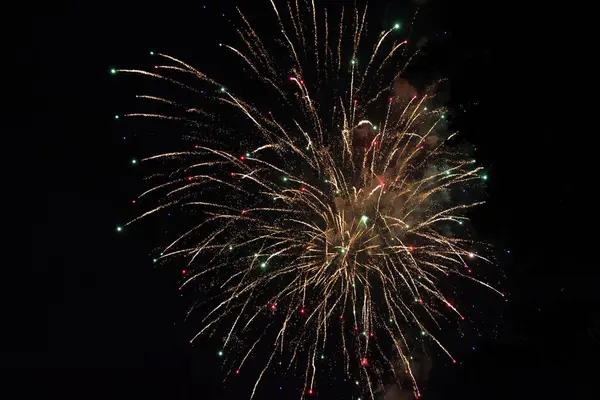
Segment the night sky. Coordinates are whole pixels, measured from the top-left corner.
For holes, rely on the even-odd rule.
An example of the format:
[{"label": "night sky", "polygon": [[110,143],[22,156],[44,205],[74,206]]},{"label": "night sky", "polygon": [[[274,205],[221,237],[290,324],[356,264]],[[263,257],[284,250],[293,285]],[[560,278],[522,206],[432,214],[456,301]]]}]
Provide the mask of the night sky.
[{"label": "night sky", "polygon": [[[178,296],[178,271],[155,269],[150,254],[164,225],[150,221],[117,235],[115,226],[134,217],[131,200],[144,186],[129,160],[145,154],[143,144],[114,123],[113,114],[128,110],[135,92],[125,79],[114,79],[108,72],[111,67],[147,66],[149,49],[175,55],[200,68],[222,68],[214,44],[227,35],[232,5],[239,3],[248,16],[260,17],[265,4],[254,10],[250,1],[226,2],[61,2],[32,10],[22,5],[23,34],[4,27],[4,38],[18,38],[10,45],[14,72],[4,76],[14,110],[4,122],[6,171],[9,175],[4,192],[10,203],[5,209],[5,236],[13,237],[5,248],[7,274],[3,318],[5,335],[0,360],[2,378],[18,384],[13,398],[112,399],[247,399],[248,392],[229,382],[224,389],[214,344],[207,340],[192,348],[188,343],[193,328],[183,322],[187,304]],[[565,76],[545,73],[554,67],[550,44],[540,37],[541,24],[517,3],[464,1],[460,5],[431,0],[423,9],[420,30],[441,35],[425,61],[450,78],[449,104],[454,111],[453,123],[477,149],[476,158],[489,172],[487,204],[472,215],[478,235],[496,246],[505,276],[501,286],[509,294],[508,301],[490,295],[479,299],[486,334],[463,342],[451,340],[460,363],[456,365],[435,362],[423,387],[424,399],[495,399],[592,398],[600,353],[600,288],[596,270],[593,214],[597,208],[596,177],[592,164],[590,133],[579,133],[562,107]],[[412,16],[413,4],[402,7],[384,0],[370,2],[383,23]],[[267,382],[262,399],[298,398],[293,379]],[[342,399],[344,381],[330,381],[318,398]]]}]

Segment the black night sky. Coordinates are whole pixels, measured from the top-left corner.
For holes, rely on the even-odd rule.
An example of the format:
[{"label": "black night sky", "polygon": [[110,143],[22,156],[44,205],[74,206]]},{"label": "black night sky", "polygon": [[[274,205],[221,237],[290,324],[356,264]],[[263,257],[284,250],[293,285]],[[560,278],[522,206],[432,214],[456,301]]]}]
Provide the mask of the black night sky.
[{"label": "black night sky", "polygon": [[[16,108],[3,123],[7,180],[3,192],[10,205],[5,207],[5,261],[3,334],[0,362],[2,380],[16,384],[7,398],[104,399],[248,399],[247,387],[230,382],[224,387],[214,345],[209,340],[190,348],[189,335],[194,329],[183,322],[187,304],[177,293],[178,272],[154,268],[150,254],[162,225],[151,221],[118,235],[114,227],[134,216],[130,201],[142,188],[141,177],[129,161],[144,154],[143,141],[127,137],[112,117],[132,104],[133,86],[108,74],[109,68],[147,66],[149,49],[175,55],[200,68],[229,68],[220,64],[214,44],[231,33],[229,17],[238,3],[249,18],[258,18],[267,8],[257,0],[187,2],[60,2],[36,6],[23,4],[16,13],[23,33],[3,27],[3,38],[8,39],[13,73],[3,75],[9,91],[3,97]],[[593,398],[600,343],[600,288],[596,270],[593,215],[597,200],[591,154],[590,133],[578,133],[568,110],[562,107],[567,78],[550,72],[563,49],[542,37],[543,25],[523,2],[373,0],[370,13],[381,16],[382,24],[412,16],[416,3],[424,3],[417,24],[424,32],[440,34],[424,67],[434,66],[451,79],[449,103],[454,112],[453,123],[477,149],[476,157],[489,173],[487,204],[472,215],[478,234],[496,246],[506,278],[502,283],[509,301],[491,296],[481,297],[485,335],[468,343],[450,339],[460,364],[434,362],[429,378],[422,384],[424,399],[539,399]],[[298,399],[294,379],[266,382],[261,399]],[[316,398],[345,400],[345,381],[332,379]]]}]

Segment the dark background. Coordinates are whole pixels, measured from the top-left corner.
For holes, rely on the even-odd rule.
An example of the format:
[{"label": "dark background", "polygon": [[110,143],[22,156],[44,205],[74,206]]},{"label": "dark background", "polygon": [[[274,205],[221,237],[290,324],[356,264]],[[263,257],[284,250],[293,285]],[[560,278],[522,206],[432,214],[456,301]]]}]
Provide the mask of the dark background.
[{"label": "dark background", "polygon": [[[116,82],[107,74],[110,67],[144,66],[149,48],[177,55],[195,65],[220,65],[211,43],[226,30],[232,2],[149,2],[60,2],[42,6],[18,5],[3,27],[10,60],[5,79],[4,157],[5,247],[2,330],[1,380],[15,385],[12,398],[82,398],[221,399],[248,398],[231,385],[223,392],[220,372],[214,360],[214,348],[189,348],[189,330],[182,322],[186,304],[179,299],[176,275],[153,268],[150,255],[159,224],[116,235],[114,226],[134,216],[129,200],[142,186],[129,161],[141,151],[135,141],[123,140],[112,116],[128,104],[124,98],[133,94],[122,79]],[[503,286],[510,295],[505,303],[490,297],[480,300],[496,319],[493,334],[465,346],[457,366],[435,364],[424,387],[424,399],[502,399],[595,397],[600,336],[600,286],[595,272],[594,215],[596,177],[590,134],[578,133],[574,123],[577,118],[568,107],[569,74],[560,64],[566,47],[559,40],[545,38],[547,17],[541,8],[514,2],[447,2],[429,1],[422,21],[427,31],[447,32],[437,62],[452,80],[451,106],[465,114],[462,118],[455,114],[454,122],[477,147],[477,160],[489,168],[488,204],[473,216],[478,232],[505,254],[501,265],[508,277]],[[415,7],[371,1],[384,22]],[[280,393],[275,386],[269,398],[298,398],[297,392]],[[255,12],[250,2],[239,2],[246,14]],[[332,389],[345,383],[331,381]],[[334,392],[321,397],[337,399]]]}]

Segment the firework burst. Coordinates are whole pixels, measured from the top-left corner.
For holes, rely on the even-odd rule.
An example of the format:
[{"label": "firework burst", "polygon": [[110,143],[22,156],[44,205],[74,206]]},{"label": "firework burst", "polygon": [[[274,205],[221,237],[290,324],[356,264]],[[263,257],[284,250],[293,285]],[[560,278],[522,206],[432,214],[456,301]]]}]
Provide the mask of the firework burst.
[{"label": "firework burst", "polygon": [[183,62],[166,54],[151,53],[162,62],[149,71],[120,69],[111,73],[135,73],[164,81],[188,93],[202,106],[150,95],[138,96],[159,106],[156,113],[131,113],[124,116],[166,120],[194,142],[188,149],[154,155],[140,161],[161,164],[160,173],[150,176],[151,185],[137,200],[149,199],[156,205],[132,221],[175,207],[190,211],[192,226],[161,250],[160,261],[178,257],[186,262],[181,290],[195,291],[202,299],[194,308],[203,320],[191,343],[206,334],[222,337],[220,356],[227,356],[230,373],[238,374],[252,362],[250,356],[266,342],[272,349],[258,369],[252,395],[269,367],[281,360],[288,369],[300,370],[304,378],[303,394],[317,392],[316,363],[327,352],[337,354],[345,374],[359,376],[372,399],[385,371],[393,373],[398,381],[410,382],[416,397],[421,396],[411,368],[410,355],[414,332],[424,335],[454,359],[436,337],[440,319],[465,319],[441,287],[454,274],[494,289],[471,274],[470,258],[488,261],[473,250],[473,243],[451,231],[467,221],[466,210],[481,203],[456,200],[466,187],[480,184],[484,173],[465,152],[447,144],[455,135],[445,135],[445,110],[435,106],[435,86],[407,95],[394,89],[416,51],[411,51],[397,24],[373,38],[370,52],[363,57],[361,43],[366,43],[366,9],[340,9],[338,14],[315,8],[314,2],[271,3],[281,35],[272,45],[280,51],[270,51],[239,9],[241,47],[220,43],[247,69],[243,79],[262,84],[261,94],[236,91]]}]

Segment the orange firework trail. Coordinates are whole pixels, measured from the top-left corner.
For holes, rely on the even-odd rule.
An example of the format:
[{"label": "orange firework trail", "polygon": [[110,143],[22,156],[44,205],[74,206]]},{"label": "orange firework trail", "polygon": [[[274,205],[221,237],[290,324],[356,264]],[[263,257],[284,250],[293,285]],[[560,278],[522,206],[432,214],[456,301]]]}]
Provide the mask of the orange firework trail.
[{"label": "orange firework trail", "polygon": [[[146,94],[138,97],[161,107],[157,112],[130,113],[126,116],[148,118],[182,127],[195,144],[193,148],[154,155],[141,161],[175,165],[171,171],[149,177],[153,184],[138,197],[155,205],[127,224],[174,207],[194,211],[191,227],[162,249],[160,259],[183,258],[186,264],[181,290],[198,290],[207,300],[197,307],[202,323],[192,342],[204,335],[222,335],[221,357],[225,355],[236,375],[251,363],[257,377],[250,396],[254,398],[259,383],[277,359],[293,370],[300,369],[305,383],[300,397],[317,391],[317,363],[325,352],[338,353],[344,373],[359,376],[366,396],[372,399],[385,371],[407,373],[396,380],[410,383],[416,397],[421,395],[410,364],[411,338],[417,331],[455,360],[432,331],[441,331],[440,319],[464,318],[442,288],[452,274],[500,292],[470,274],[472,259],[490,262],[474,251],[474,243],[450,231],[467,221],[466,211],[481,203],[456,201],[465,186],[479,185],[485,178],[481,167],[450,144],[455,135],[443,137],[445,110],[435,105],[433,89],[405,99],[393,94],[394,85],[407,62],[399,53],[409,45],[400,35],[398,23],[371,40],[366,35],[366,8],[334,13],[316,8],[313,1],[280,4],[270,1],[281,35],[276,42],[286,51],[270,55],[267,44],[239,9],[241,47],[222,43],[222,50],[230,52],[263,88],[264,93],[238,93],[180,60],[164,54],[154,55],[165,62],[150,70],[122,69],[111,72],[139,74],[167,82],[211,105],[206,107]],[[269,354],[259,368],[253,356],[265,341],[270,345]],[[360,63],[361,43],[368,43],[372,51]],[[252,100],[270,98],[272,112]],[[243,124],[217,129],[240,116]]]}]

